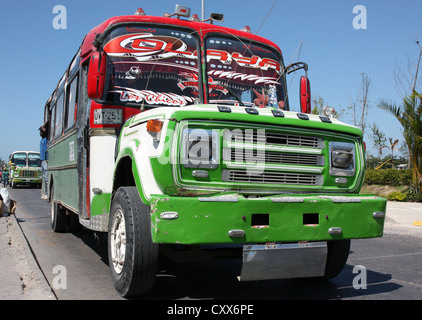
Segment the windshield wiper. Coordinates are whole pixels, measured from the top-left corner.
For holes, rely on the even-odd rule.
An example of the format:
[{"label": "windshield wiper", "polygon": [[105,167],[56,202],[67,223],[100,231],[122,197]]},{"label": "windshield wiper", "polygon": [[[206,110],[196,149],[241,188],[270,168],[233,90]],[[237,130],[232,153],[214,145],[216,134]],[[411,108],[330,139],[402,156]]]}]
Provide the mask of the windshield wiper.
[{"label": "windshield wiper", "polygon": [[245,106],[245,105],[239,97],[226,85],[222,84],[222,88],[223,87],[238,101],[241,106]]}]

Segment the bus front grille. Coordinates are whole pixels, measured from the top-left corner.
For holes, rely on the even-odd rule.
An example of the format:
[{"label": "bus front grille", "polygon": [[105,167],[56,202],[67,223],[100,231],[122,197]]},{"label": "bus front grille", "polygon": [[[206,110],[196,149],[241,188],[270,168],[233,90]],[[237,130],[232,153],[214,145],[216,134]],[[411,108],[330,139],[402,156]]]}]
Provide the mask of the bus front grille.
[{"label": "bus front grille", "polygon": [[38,175],[37,171],[31,170],[19,170],[19,177],[24,178],[33,178],[38,177]]}]

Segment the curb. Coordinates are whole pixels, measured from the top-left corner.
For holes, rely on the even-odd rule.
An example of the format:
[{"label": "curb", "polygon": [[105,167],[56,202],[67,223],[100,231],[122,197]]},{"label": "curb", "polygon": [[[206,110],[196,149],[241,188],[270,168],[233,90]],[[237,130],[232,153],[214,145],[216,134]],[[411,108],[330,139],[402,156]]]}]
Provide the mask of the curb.
[{"label": "curb", "polygon": [[23,289],[22,300],[58,300],[52,290],[39,266],[27,240],[15,215],[9,215],[14,227],[16,237],[24,252],[23,252],[26,259],[27,265],[23,264],[16,267],[16,272],[20,274]]}]

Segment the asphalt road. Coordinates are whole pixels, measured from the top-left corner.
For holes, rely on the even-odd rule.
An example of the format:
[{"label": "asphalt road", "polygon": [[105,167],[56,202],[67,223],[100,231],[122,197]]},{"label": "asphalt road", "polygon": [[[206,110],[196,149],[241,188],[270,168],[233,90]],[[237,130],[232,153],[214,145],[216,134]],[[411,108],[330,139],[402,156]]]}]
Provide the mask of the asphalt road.
[{"label": "asphalt road", "polygon": [[[186,300],[207,299],[250,300],[322,299],[365,300],[397,300],[406,299],[413,300],[422,298],[422,232],[410,233],[406,229],[387,223],[383,238],[356,240],[352,241],[351,250],[346,266],[339,276],[327,282],[314,280],[296,279],[250,282],[238,282],[237,277],[240,271],[241,261],[224,260],[220,261],[161,265],[153,291],[147,296],[138,298],[144,300],[168,300],[179,299]],[[19,188],[10,190],[11,198],[18,201],[17,219],[45,276],[59,300],[118,300],[123,299],[114,291],[109,272],[105,234],[84,230],[78,233],[54,233],[50,226],[50,204],[40,199],[40,189]]]}]

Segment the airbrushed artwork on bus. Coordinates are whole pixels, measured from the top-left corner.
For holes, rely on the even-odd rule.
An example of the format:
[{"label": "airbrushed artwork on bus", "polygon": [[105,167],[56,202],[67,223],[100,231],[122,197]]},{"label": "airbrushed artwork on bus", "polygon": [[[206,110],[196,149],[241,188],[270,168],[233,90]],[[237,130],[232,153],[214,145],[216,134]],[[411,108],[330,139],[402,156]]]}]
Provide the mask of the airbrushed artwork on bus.
[{"label": "airbrushed artwork on bus", "polygon": [[[134,16],[120,16],[108,19],[89,32],[44,106],[44,122],[50,123],[48,142],[49,162],[48,195],[51,206],[52,229],[56,232],[75,231],[83,226],[91,230],[107,233],[111,276],[116,290],[125,297],[148,293],[153,288],[159,259],[163,255],[175,261],[194,258],[237,258],[241,260],[240,281],[305,277],[332,278],[341,272],[347,260],[351,239],[382,237],[387,200],[359,193],[365,173],[365,152],[362,130],[333,118],[327,110],[324,114],[311,114],[311,94],[307,63],[297,62],[285,66],[280,48],[273,42],[250,32],[248,28],[238,30],[212,24],[223,19],[223,14],[212,14],[209,19],[201,20],[187,8],[177,4],[174,14],[161,17],[147,15],[139,8]],[[292,105],[288,98],[287,75],[301,71],[299,105]]]},{"label": "airbrushed artwork on bus", "polygon": [[156,105],[179,106],[184,106],[189,103],[193,103],[194,99],[190,97],[186,96],[182,96],[175,94],[169,92],[167,93],[154,92],[150,90],[139,90],[128,88],[120,87],[117,86],[114,88],[118,90],[109,91],[111,93],[116,93],[120,94],[120,102],[135,102],[139,103],[144,102],[150,105]]}]

